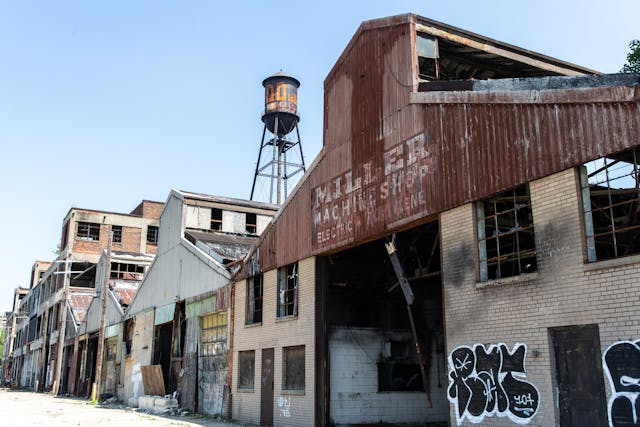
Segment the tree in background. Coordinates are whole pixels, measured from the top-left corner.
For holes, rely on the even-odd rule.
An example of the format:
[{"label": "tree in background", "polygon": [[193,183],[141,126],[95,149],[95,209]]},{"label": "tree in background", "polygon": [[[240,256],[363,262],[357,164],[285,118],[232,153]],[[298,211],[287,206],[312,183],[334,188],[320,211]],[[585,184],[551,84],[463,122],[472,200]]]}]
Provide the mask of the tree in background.
[{"label": "tree in background", "polygon": [[627,63],[623,67],[621,71],[627,73],[640,73],[640,40],[632,40],[629,44],[630,51],[627,56]]},{"label": "tree in background", "polygon": [[3,356],[4,346],[6,339],[6,329],[4,328],[3,327],[0,331],[0,360],[1,360]]}]

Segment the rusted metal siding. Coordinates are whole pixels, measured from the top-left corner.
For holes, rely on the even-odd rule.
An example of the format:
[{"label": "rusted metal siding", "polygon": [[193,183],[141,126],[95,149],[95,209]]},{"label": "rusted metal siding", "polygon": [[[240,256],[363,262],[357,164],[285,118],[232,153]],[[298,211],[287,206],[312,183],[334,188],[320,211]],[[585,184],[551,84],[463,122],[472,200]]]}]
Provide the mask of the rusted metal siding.
[{"label": "rusted metal siding", "polygon": [[[261,237],[257,248],[249,258],[264,271],[310,256],[327,253],[361,243],[430,218],[443,211],[574,166],[598,157],[640,144],[640,92],[637,85],[530,91],[413,93],[417,88],[413,55],[415,21],[411,18],[401,22],[391,20],[376,28],[361,28],[325,80],[325,120],[324,147],[302,183]],[[251,274],[248,262],[237,277],[242,278]]]}]

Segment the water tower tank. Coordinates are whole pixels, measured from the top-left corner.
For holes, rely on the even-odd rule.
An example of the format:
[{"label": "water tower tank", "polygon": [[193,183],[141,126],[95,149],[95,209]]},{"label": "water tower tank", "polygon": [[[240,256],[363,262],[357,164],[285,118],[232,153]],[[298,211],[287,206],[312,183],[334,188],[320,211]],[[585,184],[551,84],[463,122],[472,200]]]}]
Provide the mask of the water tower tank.
[{"label": "water tower tank", "polygon": [[[298,80],[282,72],[266,78],[262,83],[265,88],[265,111],[262,117],[263,122],[271,133],[281,137],[291,132],[299,121],[299,117],[297,114],[297,90],[300,85]],[[276,118],[277,120],[277,132],[276,129]]]}]

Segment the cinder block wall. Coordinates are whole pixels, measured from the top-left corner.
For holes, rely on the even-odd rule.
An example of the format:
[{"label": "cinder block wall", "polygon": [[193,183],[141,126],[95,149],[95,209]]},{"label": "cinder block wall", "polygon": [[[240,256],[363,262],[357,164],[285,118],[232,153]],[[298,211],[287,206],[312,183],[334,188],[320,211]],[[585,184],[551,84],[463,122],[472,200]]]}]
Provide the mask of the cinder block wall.
[{"label": "cinder block wall", "polygon": [[[535,230],[538,270],[525,278],[517,277],[481,285],[477,283],[478,273],[478,255],[474,205],[468,204],[441,214],[442,257],[447,355],[457,346],[464,345],[471,347],[477,343],[490,344],[505,343],[511,351],[516,343],[526,343],[526,380],[534,384],[540,392],[539,412],[527,424],[533,426],[557,426],[555,367],[552,357],[553,349],[547,328],[598,323],[601,343],[600,354],[615,341],[640,339],[640,314],[637,309],[640,298],[637,285],[640,279],[640,257],[634,256],[590,264],[586,263],[582,206],[577,170],[570,169],[530,183],[530,190]],[[515,425],[511,420],[493,415],[485,417],[481,424],[487,426]],[[602,383],[608,398],[610,394],[608,381],[603,374]],[[456,425],[456,415],[451,404],[450,415],[452,425]],[[465,418],[461,425],[473,425]]]},{"label": "cinder block wall", "polygon": [[[274,348],[274,426],[304,427],[314,425],[315,347],[315,334],[314,330],[315,314],[314,298],[315,290],[315,258],[308,258],[299,262],[298,317],[292,318],[276,319],[277,290],[276,269],[264,273],[263,290],[263,320],[261,324],[245,325],[246,295],[246,280],[235,283],[234,345],[233,354],[232,417],[236,420],[258,424],[260,419],[262,349]],[[282,391],[283,347],[305,345],[305,390],[303,394],[291,394]],[[238,351],[255,350],[255,374],[253,391],[237,390],[238,375]]]}]

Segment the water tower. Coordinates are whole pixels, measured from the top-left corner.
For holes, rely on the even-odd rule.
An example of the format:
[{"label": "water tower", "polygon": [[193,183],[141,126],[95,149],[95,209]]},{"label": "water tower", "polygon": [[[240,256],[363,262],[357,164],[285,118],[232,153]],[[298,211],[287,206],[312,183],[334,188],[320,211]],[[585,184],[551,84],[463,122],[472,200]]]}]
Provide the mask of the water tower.
[{"label": "water tower", "polygon": [[[298,125],[300,119],[297,113],[297,90],[300,85],[300,81],[281,72],[266,78],[262,83],[265,89],[265,108],[262,120],[264,127],[253,182],[250,199],[254,200],[257,178],[265,179],[269,186],[269,202],[273,204],[274,192],[276,197],[276,203],[280,204],[286,199],[288,190],[288,180],[300,172],[305,172],[305,166]],[[297,145],[299,149],[299,160],[295,149],[291,152]],[[270,157],[267,151],[271,150]],[[263,156],[265,149],[267,153]]]}]

